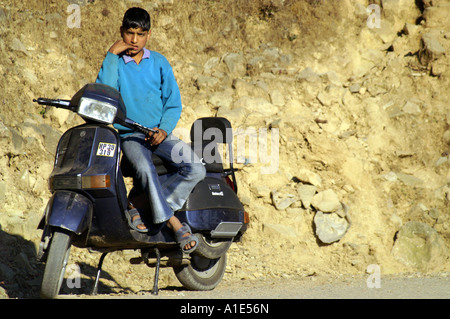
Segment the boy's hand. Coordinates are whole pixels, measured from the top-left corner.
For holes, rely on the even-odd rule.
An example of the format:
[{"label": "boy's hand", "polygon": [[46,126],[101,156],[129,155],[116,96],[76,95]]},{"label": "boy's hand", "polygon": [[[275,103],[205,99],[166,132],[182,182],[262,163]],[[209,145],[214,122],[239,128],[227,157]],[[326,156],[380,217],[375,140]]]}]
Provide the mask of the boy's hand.
[{"label": "boy's hand", "polygon": [[156,146],[163,142],[167,136],[167,132],[161,129],[159,129],[156,127],[152,129],[156,131],[155,133],[150,132],[148,136],[144,139],[150,143],[150,146]]},{"label": "boy's hand", "polygon": [[115,42],[108,51],[112,53],[117,55],[127,50],[135,48],[132,45],[126,44],[123,40],[119,40]]}]

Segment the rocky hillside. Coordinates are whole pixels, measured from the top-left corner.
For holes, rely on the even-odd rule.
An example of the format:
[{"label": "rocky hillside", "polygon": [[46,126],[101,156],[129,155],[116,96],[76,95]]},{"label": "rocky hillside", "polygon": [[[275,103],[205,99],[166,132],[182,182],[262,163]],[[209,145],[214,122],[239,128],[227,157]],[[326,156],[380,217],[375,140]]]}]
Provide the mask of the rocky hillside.
[{"label": "rocky hillside", "polygon": [[[130,6],[140,6],[149,10],[153,19],[152,36],[148,47],[167,56],[173,67],[182,93],[184,108],[177,130],[182,139],[195,118],[215,115],[228,117],[235,129],[240,197],[251,217],[251,225],[242,242],[231,246],[225,279],[262,280],[268,277],[285,277],[366,273],[368,265],[377,264],[385,274],[420,271],[424,273],[450,271],[448,249],[450,241],[450,109],[449,105],[450,69],[450,1],[446,0],[272,0],[210,0],[188,1],[166,0],[66,0],[25,1],[2,0],[0,8],[0,201],[0,296],[19,297],[37,296],[43,268],[34,258],[41,234],[36,228],[50,195],[47,185],[57,142],[63,131],[82,121],[68,112],[42,108],[31,102],[35,97],[68,98],[85,84],[94,81],[106,51],[119,36],[119,29],[124,11]],[[128,264],[132,251],[107,256],[104,268],[109,275],[103,286],[115,291],[137,291],[150,289],[154,271]],[[86,280],[91,280],[99,255],[73,248],[70,262],[79,265]],[[164,269],[160,285],[178,285],[169,269]]]}]

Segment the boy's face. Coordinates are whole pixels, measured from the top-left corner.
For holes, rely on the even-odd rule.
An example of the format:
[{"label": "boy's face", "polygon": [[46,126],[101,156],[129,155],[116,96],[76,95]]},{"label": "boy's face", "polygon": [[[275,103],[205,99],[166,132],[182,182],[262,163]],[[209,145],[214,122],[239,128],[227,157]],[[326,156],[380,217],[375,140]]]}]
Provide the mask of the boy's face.
[{"label": "boy's face", "polygon": [[132,57],[138,55],[142,51],[150,37],[151,31],[145,31],[140,28],[133,28],[125,29],[121,28],[121,32],[122,38],[125,43],[133,46],[133,48],[126,51],[126,54]]}]

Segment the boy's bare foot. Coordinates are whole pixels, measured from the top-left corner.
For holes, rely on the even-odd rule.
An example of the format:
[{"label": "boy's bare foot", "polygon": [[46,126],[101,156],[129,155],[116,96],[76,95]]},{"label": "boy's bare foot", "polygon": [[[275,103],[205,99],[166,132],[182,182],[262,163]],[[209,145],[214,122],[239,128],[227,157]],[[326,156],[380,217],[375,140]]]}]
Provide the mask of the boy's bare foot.
[{"label": "boy's bare foot", "polygon": [[[137,228],[141,230],[145,230],[147,227],[146,228],[145,224],[141,223],[135,226],[137,227]],[[141,217],[139,216],[141,215],[136,215],[132,217],[132,222],[133,222]]]},{"label": "boy's bare foot", "polygon": [[[184,226],[183,225],[176,216],[172,216],[168,221],[168,225],[174,232],[175,233],[180,229]],[[193,248],[196,244],[196,241],[192,240],[194,241],[192,241],[188,243],[184,246],[184,250],[188,250]],[[190,232],[186,232],[182,237],[188,237],[192,235]]]}]

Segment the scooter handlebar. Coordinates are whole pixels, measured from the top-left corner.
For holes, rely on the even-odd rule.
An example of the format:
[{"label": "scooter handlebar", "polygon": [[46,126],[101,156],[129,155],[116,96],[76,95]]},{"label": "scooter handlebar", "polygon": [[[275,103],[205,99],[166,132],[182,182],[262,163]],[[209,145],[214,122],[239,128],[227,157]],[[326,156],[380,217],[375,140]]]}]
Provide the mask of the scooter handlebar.
[{"label": "scooter handlebar", "polygon": [[62,108],[68,109],[72,109],[70,107],[70,100],[54,99],[43,98],[39,98],[37,99],[33,99],[33,102],[37,102],[40,105],[44,105]]},{"label": "scooter handlebar", "polygon": [[128,118],[123,121],[116,121],[119,122],[117,123],[130,128],[145,134],[146,135],[150,134],[151,133],[157,133],[158,131],[144,126]]},{"label": "scooter handlebar", "polygon": [[[40,105],[45,105],[50,106],[72,110],[72,107],[70,107],[70,100],[54,99],[43,98],[39,98],[37,99],[33,99],[33,103],[34,101]],[[121,120],[116,118],[117,123],[130,128],[134,130],[138,131],[147,135],[151,133],[156,133],[159,131],[149,128],[148,128],[132,120],[127,118],[125,120]]]}]

